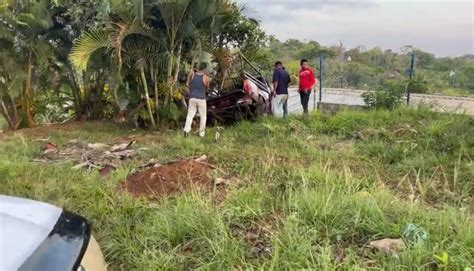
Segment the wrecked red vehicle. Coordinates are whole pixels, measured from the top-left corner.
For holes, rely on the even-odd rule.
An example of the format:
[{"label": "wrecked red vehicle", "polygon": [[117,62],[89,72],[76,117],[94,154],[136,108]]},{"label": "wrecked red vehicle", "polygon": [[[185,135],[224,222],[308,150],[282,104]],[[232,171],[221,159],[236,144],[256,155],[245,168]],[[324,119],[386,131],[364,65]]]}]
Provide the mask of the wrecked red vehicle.
[{"label": "wrecked red vehicle", "polygon": [[[264,75],[247,59],[241,53],[231,57],[233,69],[228,73],[233,76],[228,76],[225,80],[216,78],[213,74],[207,74],[212,78],[211,85],[206,93],[207,107],[207,125],[230,124],[242,120],[254,120],[259,117],[267,114],[271,114],[271,108],[272,90]],[[138,115],[134,122],[137,127],[146,128],[150,127],[149,119],[144,118],[148,113],[145,108],[145,101],[141,101],[137,109],[132,110],[135,112],[145,112],[145,114]],[[184,111],[189,99],[186,97],[181,100],[175,100],[175,105]],[[242,76],[244,76],[247,83],[252,85],[252,94],[245,90]],[[187,79],[187,74],[182,73],[178,81],[180,85],[184,85]],[[154,95],[150,97],[154,100]],[[175,122],[179,123],[184,120]]]},{"label": "wrecked red vehicle", "polygon": [[241,78],[231,79],[233,82],[229,88],[221,89],[215,86],[210,89],[207,94],[207,113],[208,125],[214,125],[218,123],[232,123],[243,119],[254,120],[260,116],[271,113],[271,88],[268,82],[260,71],[254,66],[244,57],[240,56],[242,63],[242,67],[246,66],[250,67],[251,72],[241,69],[240,74],[245,76],[253,85],[257,87],[257,93],[248,93],[245,89]]},{"label": "wrecked red vehicle", "polygon": [[211,124],[215,124],[217,122],[232,122],[244,119],[253,120],[260,116],[270,113],[270,109],[271,89],[267,81],[260,75],[256,77],[247,72],[244,72],[248,79],[258,87],[257,99],[252,98],[245,90],[242,85],[236,85],[234,90],[225,93],[213,92],[209,93],[207,101],[208,120]]}]

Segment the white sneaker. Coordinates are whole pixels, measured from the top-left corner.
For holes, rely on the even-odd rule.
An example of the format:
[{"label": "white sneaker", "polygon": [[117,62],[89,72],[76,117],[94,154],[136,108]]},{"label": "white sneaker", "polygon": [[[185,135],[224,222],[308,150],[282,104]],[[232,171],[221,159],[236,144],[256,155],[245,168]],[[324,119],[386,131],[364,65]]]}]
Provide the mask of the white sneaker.
[{"label": "white sneaker", "polygon": [[199,135],[200,137],[204,137],[205,136],[205,132],[203,131],[204,132],[200,132]]}]

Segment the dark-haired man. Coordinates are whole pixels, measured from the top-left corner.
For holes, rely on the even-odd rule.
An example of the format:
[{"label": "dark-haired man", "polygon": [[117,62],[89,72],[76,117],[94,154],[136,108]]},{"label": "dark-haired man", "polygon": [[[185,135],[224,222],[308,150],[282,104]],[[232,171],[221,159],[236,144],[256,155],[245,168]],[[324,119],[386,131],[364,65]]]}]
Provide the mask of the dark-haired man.
[{"label": "dark-haired man", "polygon": [[288,90],[289,84],[290,86],[291,80],[290,76],[284,68],[282,62],[278,61],[275,64],[275,69],[273,75],[273,92],[275,96],[274,109],[273,111],[276,117],[286,117],[288,113],[287,110]]},{"label": "dark-haired man", "polygon": [[306,59],[301,59],[300,64],[301,68],[299,72],[299,89],[298,91],[300,95],[304,115],[308,115],[308,105],[311,92],[311,91],[314,87],[316,83],[316,81],[313,70],[309,67],[308,60]]}]

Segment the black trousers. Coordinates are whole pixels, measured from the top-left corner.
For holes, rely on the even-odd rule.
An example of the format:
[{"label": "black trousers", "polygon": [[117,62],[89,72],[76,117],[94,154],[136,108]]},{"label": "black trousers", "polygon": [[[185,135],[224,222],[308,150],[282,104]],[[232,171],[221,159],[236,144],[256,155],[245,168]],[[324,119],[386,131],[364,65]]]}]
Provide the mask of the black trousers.
[{"label": "black trousers", "polygon": [[300,89],[299,95],[300,93],[301,102],[301,106],[302,104],[304,114],[308,114],[308,105],[311,92],[307,91],[301,91]]}]

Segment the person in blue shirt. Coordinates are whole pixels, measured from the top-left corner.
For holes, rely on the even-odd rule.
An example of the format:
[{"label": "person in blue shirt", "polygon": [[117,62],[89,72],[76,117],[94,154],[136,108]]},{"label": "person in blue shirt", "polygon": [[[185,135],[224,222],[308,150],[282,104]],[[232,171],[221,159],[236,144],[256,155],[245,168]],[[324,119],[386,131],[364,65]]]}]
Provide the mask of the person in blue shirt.
[{"label": "person in blue shirt", "polygon": [[206,94],[210,81],[209,76],[204,72],[207,67],[207,63],[201,62],[196,71],[193,71],[188,77],[186,85],[189,89],[189,96],[188,109],[184,131],[184,135],[187,136],[191,131],[191,127],[193,119],[198,111],[199,113],[200,121],[199,136],[204,138],[205,133],[207,113]]},{"label": "person in blue shirt", "polygon": [[273,111],[276,117],[286,117],[288,114],[287,104],[288,96],[288,88],[291,82],[290,74],[284,69],[282,62],[278,61],[275,64],[275,69],[273,75],[273,93],[275,101],[274,102],[274,109]]}]

